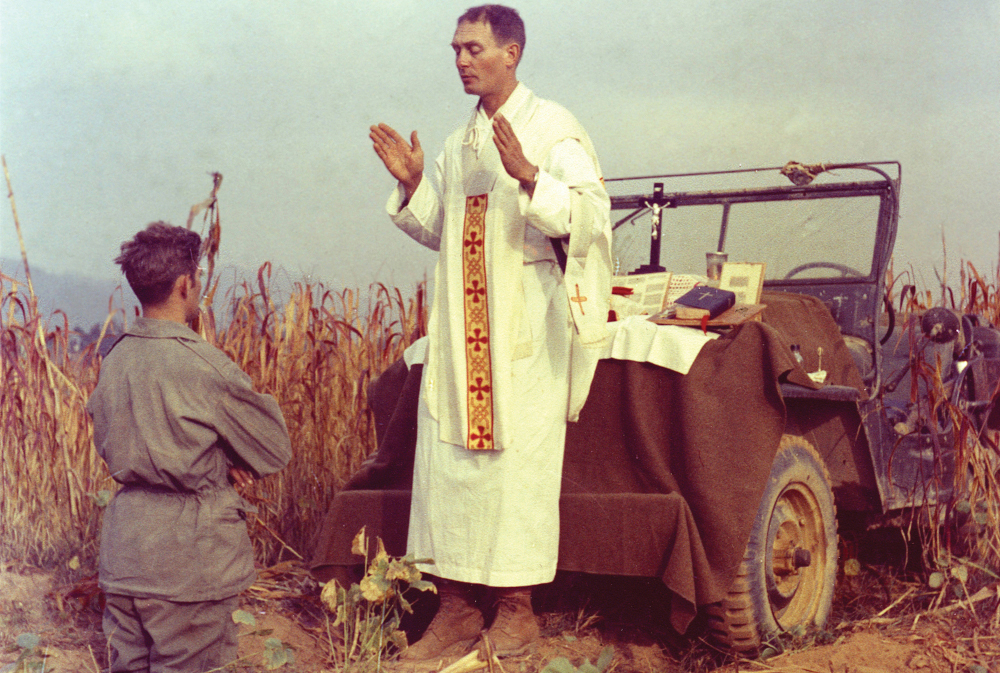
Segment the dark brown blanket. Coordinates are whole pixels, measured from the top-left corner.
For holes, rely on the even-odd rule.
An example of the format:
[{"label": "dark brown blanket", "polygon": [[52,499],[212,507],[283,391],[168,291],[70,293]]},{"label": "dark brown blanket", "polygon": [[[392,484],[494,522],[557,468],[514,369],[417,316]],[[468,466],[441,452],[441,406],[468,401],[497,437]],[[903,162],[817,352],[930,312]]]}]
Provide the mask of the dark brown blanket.
[{"label": "dark brown blanket", "polygon": [[[687,376],[643,362],[601,360],[579,422],[568,426],[562,486],[559,569],[591,573],[660,577],[673,594],[671,621],[676,630],[684,633],[699,606],[721,600],[735,577],[785,423],[785,407],[778,388],[782,379],[813,386],[791,356],[788,339],[768,323],[750,322],[705,345]],[[390,554],[405,554],[420,367],[409,370],[397,362],[370,391],[372,406],[393,409],[376,418],[383,430],[379,450],[336,498],[317,539],[313,568],[358,564],[361,559],[350,554],[351,538],[365,525],[370,536],[381,536]],[[831,358],[828,369],[848,371],[851,367],[833,358],[839,333],[822,304],[807,302],[806,316],[793,310],[794,330],[802,333],[801,320],[812,323],[810,339],[826,345]],[[851,384],[837,374],[830,383]]]}]

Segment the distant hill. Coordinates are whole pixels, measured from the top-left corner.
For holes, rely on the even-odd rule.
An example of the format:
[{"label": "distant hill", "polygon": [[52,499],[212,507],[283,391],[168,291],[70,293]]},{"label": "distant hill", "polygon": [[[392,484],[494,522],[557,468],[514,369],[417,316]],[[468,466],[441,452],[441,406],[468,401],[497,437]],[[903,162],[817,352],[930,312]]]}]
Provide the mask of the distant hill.
[{"label": "distant hill", "polygon": [[[42,315],[50,318],[55,310],[61,310],[67,315],[70,328],[86,332],[95,324],[102,324],[109,312],[109,300],[113,299],[113,309],[118,310],[125,306],[129,316],[135,315],[137,301],[122,277],[122,290],[116,290],[119,281],[97,279],[80,274],[59,274],[51,273],[35,265],[31,265],[32,281]],[[236,278],[251,280],[256,287],[256,270],[249,271],[229,265],[223,265],[216,268],[216,277],[222,280],[216,295],[216,309]],[[0,259],[0,269],[5,275],[14,277],[20,285],[25,282],[24,268],[20,259],[5,257]],[[272,279],[271,288],[279,297],[286,293],[292,282],[284,272],[277,272]],[[3,293],[10,292],[9,284],[3,283]],[[19,292],[23,291],[23,296],[27,295],[27,288],[19,288]]]},{"label": "distant hill", "polygon": [[[123,300],[131,315],[136,301],[126,285],[123,293],[116,291],[117,281],[96,279],[79,274],[58,274],[50,273],[36,265],[31,265],[32,282],[42,316],[51,316],[55,310],[61,310],[67,315],[70,328],[89,329],[94,323],[103,323],[109,313],[109,301],[114,294],[114,308],[122,308]],[[20,284],[25,284],[25,274],[21,259],[5,258],[0,259],[0,269],[5,275],[14,277]],[[10,292],[10,287],[5,282],[4,292]],[[27,293],[26,287],[22,292]]]}]

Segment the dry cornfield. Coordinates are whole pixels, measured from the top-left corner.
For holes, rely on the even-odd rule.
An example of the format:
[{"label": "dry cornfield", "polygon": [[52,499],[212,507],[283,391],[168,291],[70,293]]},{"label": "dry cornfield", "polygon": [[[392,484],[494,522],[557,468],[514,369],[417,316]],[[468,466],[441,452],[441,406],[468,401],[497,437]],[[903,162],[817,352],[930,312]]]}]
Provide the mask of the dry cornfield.
[{"label": "dry cornfield", "polygon": [[[308,557],[311,541],[334,494],[375,448],[375,433],[366,398],[366,384],[402,355],[405,348],[425,332],[427,312],[425,283],[418,284],[412,297],[378,283],[367,290],[332,290],[321,284],[299,283],[277,297],[271,288],[272,265],[264,263],[254,280],[238,284],[215,306],[212,277],[220,230],[215,197],[222,177],[217,174],[210,198],[192,208],[191,219],[204,210],[210,293],[200,319],[200,332],[249,374],[258,390],[276,396],[290,431],[295,456],[288,468],[256,484],[246,495],[260,510],[250,529],[258,561],[268,566],[284,559]],[[46,567],[69,561],[94,568],[102,507],[116,487],[94,450],[86,402],[97,381],[101,358],[95,343],[78,353],[70,348],[71,332],[65,312],[41,316],[22,244],[27,286],[0,272],[0,365],[4,381],[0,396],[0,559],[15,559]],[[990,437],[977,434],[964,409],[951,403],[952,396],[931,362],[914,368],[931,389],[936,413],[950,414],[955,428],[958,483],[955,500],[986,519],[971,542],[975,562],[1000,570],[1000,490],[996,470],[997,448]],[[916,291],[911,272],[896,275],[890,266],[886,284],[902,315],[919,313],[934,305],[943,305],[1000,323],[1000,268],[991,279],[983,277],[971,264],[962,263],[957,293],[942,280],[940,298],[928,290]],[[947,527],[931,526],[928,539],[929,560],[941,559],[960,546]],[[123,308],[109,314],[103,329],[119,329],[127,314]],[[948,519],[935,511],[928,518],[936,522]]]},{"label": "dry cornfield", "polygon": [[[296,284],[288,297],[277,299],[270,292],[270,265],[263,266],[255,283],[245,282],[230,292],[222,321],[211,307],[203,312],[202,331],[206,338],[232,357],[252,378],[258,390],[274,395],[280,404],[292,439],[294,457],[285,471],[257,483],[246,495],[261,511],[250,527],[258,559],[267,565],[305,552],[331,497],[375,446],[374,429],[367,408],[365,384],[395,360],[424,331],[426,312],[424,284],[418,285],[414,295],[406,298],[400,290],[374,284],[366,293],[349,289],[336,292],[318,284]],[[97,381],[100,361],[96,343],[76,354],[70,349],[68,319],[60,312],[48,320],[40,315],[31,290],[0,273],[0,360],[4,383],[0,396],[0,557],[45,566],[71,560],[92,561],[97,551],[101,503],[115,486],[93,448],[91,423],[85,404]]]},{"label": "dry cornfield", "polygon": [[[915,532],[922,537],[925,564],[930,569],[948,570],[971,560],[973,565],[982,564],[995,575],[1000,569],[1000,460],[999,433],[981,427],[983,411],[973,412],[962,404],[951,383],[943,382],[939,363],[928,361],[917,355],[911,338],[911,356],[915,361],[913,370],[928,392],[929,409],[924,412],[929,416],[945,417],[954,431],[955,474],[954,493],[950,501],[928,506],[920,519],[933,525],[917,527]],[[970,262],[962,262],[959,267],[958,292],[946,282],[947,264],[939,279],[939,297],[930,289],[918,290],[912,280],[914,273],[910,271],[895,275],[890,264],[886,280],[890,301],[896,301],[900,315],[919,315],[933,306],[944,306],[964,315],[976,315],[994,325],[1000,324],[1000,265],[991,278],[985,277]],[[967,517],[972,525],[961,527],[940,524]],[[1000,390],[992,390],[992,399],[997,401]],[[979,423],[973,416],[980,413]]]},{"label": "dry cornfield", "polygon": [[[366,401],[366,384],[402,354],[403,350],[424,332],[427,310],[424,284],[407,298],[400,289],[375,284],[367,292],[327,289],[321,284],[296,283],[288,297],[275,298],[270,288],[271,266],[265,263],[254,282],[245,281],[228,292],[222,312],[209,307],[203,312],[201,332],[246,370],[260,390],[274,395],[281,405],[292,439],[295,455],[288,469],[258,483],[247,495],[261,511],[251,527],[258,560],[266,564],[308,553],[310,542],[333,495],[375,447],[374,431]],[[0,391],[0,517],[0,557],[46,566],[79,557],[84,562],[95,558],[102,502],[115,486],[94,451],[86,401],[97,380],[100,358],[95,344],[76,354],[70,347],[71,331],[64,313],[42,316],[30,288],[0,273],[0,352],[5,386]],[[951,414],[956,428],[957,474],[964,475],[957,497],[988,516],[974,542],[980,562],[1000,569],[1000,488],[993,468],[996,452],[988,437],[977,435],[962,409],[955,407],[932,364],[917,369],[928,381],[944,413]],[[962,265],[958,294],[945,289],[943,303],[1000,322],[1000,280],[983,278],[970,264]],[[938,303],[929,291],[905,293],[903,312],[919,312]],[[945,529],[931,528],[931,559],[954,545]],[[125,317],[121,309],[107,318],[106,330]],[[890,286],[900,284],[890,271]]]}]

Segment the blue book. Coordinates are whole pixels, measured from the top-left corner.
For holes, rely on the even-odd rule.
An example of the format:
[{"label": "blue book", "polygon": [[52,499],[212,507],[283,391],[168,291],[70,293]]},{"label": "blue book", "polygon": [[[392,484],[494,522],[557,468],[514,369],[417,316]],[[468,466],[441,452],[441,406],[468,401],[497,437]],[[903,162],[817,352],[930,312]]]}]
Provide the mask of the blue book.
[{"label": "blue book", "polygon": [[734,292],[707,286],[697,286],[680,297],[675,301],[676,309],[676,319],[701,319],[706,314],[711,320],[735,305],[736,296]]}]

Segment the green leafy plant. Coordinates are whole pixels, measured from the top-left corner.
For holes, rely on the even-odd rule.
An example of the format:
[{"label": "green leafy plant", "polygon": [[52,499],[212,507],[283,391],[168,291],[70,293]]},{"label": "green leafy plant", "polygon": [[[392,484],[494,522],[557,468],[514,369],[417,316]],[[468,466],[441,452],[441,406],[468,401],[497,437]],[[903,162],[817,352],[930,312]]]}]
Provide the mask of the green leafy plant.
[{"label": "green leafy plant", "polygon": [[[262,659],[266,670],[274,670],[294,663],[294,654],[291,647],[285,645],[280,639],[273,637],[267,637],[264,643],[264,650],[262,654]],[[232,615],[233,621],[237,624],[242,624],[252,627],[256,627],[256,618],[249,612],[242,610],[235,610]],[[262,636],[270,636],[272,629],[261,629],[239,634],[241,637],[255,635]]]},{"label": "green leafy plant", "polygon": [[941,554],[935,560],[935,568],[928,577],[927,583],[930,588],[939,592],[931,604],[931,609],[937,609],[945,600],[949,592],[953,598],[974,601],[979,599],[971,595],[975,587],[979,585],[982,592],[982,586],[996,582],[1000,577],[990,569],[974,562],[970,558]]},{"label": "green leafy plant", "polygon": [[291,648],[285,645],[280,639],[274,637],[270,637],[265,640],[264,645],[265,649],[263,655],[266,670],[275,670],[285,665],[294,663],[294,656]]},{"label": "green leafy plant", "polygon": [[609,646],[603,649],[595,663],[591,664],[589,660],[585,660],[579,667],[574,666],[566,657],[558,657],[552,660],[542,669],[542,673],[603,673],[610,665],[613,659],[615,651],[613,647]]},{"label": "green leafy plant", "polygon": [[46,662],[46,656],[40,647],[40,640],[39,636],[33,633],[24,633],[17,636],[15,643],[21,652],[12,669],[13,673],[40,673],[45,670]]},{"label": "green leafy plant", "polygon": [[347,671],[367,667],[374,663],[377,669],[393,650],[398,651],[406,647],[406,635],[399,627],[403,611],[413,613],[412,606],[403,594],[408,589],[437,592],[434,584],[423,579],[415,565],[432,561],[425,559],[417,560],[411,554],[398,559],[388,556],[381,539],[377,538],[377,550],[369,562],[367,533],[363,527],[352,543],[352,553],[365,557],[367,570],[361,581],[346,588],[333,580],[326,584],[321,593],[321,601],[334,617],[332,628],[341,630],[341,646],[333,650],[340,670]]}]

